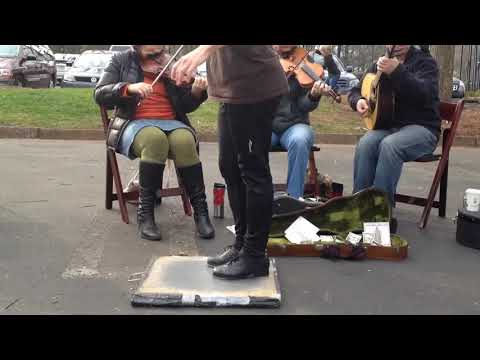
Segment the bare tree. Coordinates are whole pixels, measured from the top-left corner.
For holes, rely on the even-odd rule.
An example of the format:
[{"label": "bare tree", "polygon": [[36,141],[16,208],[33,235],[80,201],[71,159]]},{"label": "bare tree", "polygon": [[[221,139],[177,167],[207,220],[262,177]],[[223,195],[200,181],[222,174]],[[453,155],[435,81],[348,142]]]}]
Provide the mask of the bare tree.
[{"label": "bare tree", "polygon": [[433,45],[431,48],[432,55],[436,60],[438,64],[440,77],[439,80],[439,87],[440,99],[447,100],[451,97],[452,91],[453,72],[454,68],[455,49],[455,45]]}]

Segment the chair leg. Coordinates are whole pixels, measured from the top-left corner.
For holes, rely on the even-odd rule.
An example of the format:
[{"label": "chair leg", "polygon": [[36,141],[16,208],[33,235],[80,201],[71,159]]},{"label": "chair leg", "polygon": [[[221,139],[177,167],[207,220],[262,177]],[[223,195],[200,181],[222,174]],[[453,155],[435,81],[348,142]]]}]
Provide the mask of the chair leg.
[{"label": "chair leg", "polygon": [[309,182],[312,187],[313,185],[314,191],[314,196],[317,197],[320,195],[320,185],[318,179],[318,174],[319,176],[318,170],[316,166],[315,160],[314,153],[313,151],[310,152],[309,161]]},{"label": "chair leg", "polygon": [[448,163],[448,158],[442,158],[437,168],[430,190],[429,195],[427,199],[427,203],[424,208],[419,225],[418,225],[420,229],[424,229],[427,224],[428,220],[433,204],[440,182],[440,181]]},{"label": "chair leg", "polygon": [[192,216],[193,214],[192,209],[189,198],[188,198],[185,187],[183,186],[182,181],[177,168],[175,168],[177,176],[178,181],[178,185],[182,192],[181,197],[184,210],[185,214],[188,216]]},{"label": "chair leg", "polygon": [[113,177],[111,168],[111,164],[108,152],[108,149],[106,152],[106,183],[105,204],[105,208],[109,210],[111,210],[113,205]]},{"label": "chair leg", "polygon": [[122,184],[117,161],[115,154],[112,150],[108,150],[108,154],[110,159],[111,167],[116,188],[116,192],[119,205],[122,218],[125,224],[129,224],[128,210],[127,210],[125,197],[124,196]]},{"label": "chair leg", "polygon": [[445,219],[446,215],[447,191],[448,183],[448,172],[449,162],[447,158],[447,163],[445,169],[441,178],[440,187],[440,192],[439,196],[440,196],[439,200],[440,204],[439,211],[439,216]]}]

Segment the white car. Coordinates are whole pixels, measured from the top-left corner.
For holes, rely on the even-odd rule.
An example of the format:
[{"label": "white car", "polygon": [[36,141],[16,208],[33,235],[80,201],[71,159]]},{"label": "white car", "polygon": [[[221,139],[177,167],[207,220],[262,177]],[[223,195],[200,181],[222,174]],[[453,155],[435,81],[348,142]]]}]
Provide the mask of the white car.
[{"label": "white car", "polygon": [[198,66],[197,70],[197,74],[203,77],[207,77],[207,68],[206,63],[204,63],[199,66]]},{"label": "white car", "polygon": [[132,45],[111,45],[109,49],[109,51],[114,52],[123,52],[128,50],[133,49]]}]

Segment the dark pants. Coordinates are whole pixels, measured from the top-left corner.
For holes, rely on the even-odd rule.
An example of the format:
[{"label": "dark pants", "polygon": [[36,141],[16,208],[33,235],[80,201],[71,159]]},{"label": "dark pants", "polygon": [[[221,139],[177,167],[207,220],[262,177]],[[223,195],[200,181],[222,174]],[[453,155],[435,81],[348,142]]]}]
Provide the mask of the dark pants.
[{"label": "dark pants", "polygon": [[234,217],[236,233],[235,247],[239,249],[243,248],[245,253],[252,256],[264,256],[270,228],[272,215],[273,187],[269,163],[269,152],[271,145],[272,124],[275,113],[279,104],[280,97],[255,104],[221,104],[218,118],[219,140],[219,164],[221,173],[225,180],[231,209]]}]

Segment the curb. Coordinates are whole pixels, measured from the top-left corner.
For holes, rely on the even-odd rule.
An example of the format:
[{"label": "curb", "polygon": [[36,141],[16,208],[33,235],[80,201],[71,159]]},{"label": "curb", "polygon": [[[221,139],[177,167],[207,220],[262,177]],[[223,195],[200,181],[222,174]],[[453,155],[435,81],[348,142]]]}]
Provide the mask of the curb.
[{"label": "curb", "polygon": [[[16,127],[0,126],[0,139],[28,139],[61,140],[78,140],[103,141],[105,137],[102,129],[60,129],[38,128],[22,128]],[[315,136],[316,144],[356,145],[362,135],[356,134],[317,134]],[[480,136],[456,136],[453,146],[460,147],[480,147]],[[201,142],[217,142],[217,135],[213,133],[206,133],[198,135]]]}]

